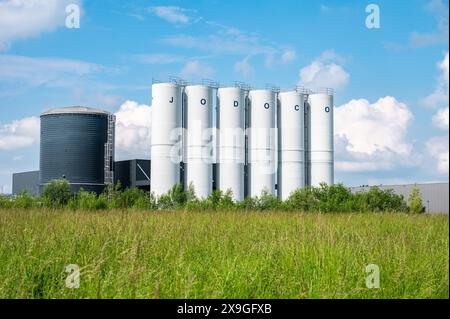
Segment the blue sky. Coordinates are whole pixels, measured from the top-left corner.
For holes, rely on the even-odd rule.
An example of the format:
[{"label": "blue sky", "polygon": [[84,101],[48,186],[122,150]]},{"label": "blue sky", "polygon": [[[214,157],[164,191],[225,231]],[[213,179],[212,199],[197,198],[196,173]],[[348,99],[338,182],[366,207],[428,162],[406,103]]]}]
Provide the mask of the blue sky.
[{"label": "blue sky", "polygon": [[[173,74],[191,80],[211,78],[225,84],[238,80],[257,86],[272,83],[287,89],[297,85],[316,86],[333,86],[336,90],[335,99],[336,181],[350,185],[448,181],[448,0],[356,1],[259,1],[191,1],[35,0],[0,0],[0,193],[11,191],[11,172],[39,169],[39,113],[48,108],[80,104],[109,110],[117,114],[117,158],[148,157],[151,119],[150,99],[152,78],[166,79]],[[77,4],[81,10],[80,28],[65,27],[66,6],[70,4]],[[380,28],[366,28],[366,6],[371,3],[378,5],[380,12]]]}]

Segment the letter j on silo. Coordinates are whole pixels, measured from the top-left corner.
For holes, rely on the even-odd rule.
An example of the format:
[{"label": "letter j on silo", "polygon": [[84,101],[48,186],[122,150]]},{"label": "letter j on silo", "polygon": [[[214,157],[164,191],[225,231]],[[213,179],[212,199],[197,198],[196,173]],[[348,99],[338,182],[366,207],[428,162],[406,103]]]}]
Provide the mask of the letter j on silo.
[{"label": "letter j on silo", "polygon": [[376,4],[370,4],[368,5],[367,5],[365,10],[368,15],[366,18],[365,23],[367,28],[370,29],[380,29],[380,7]]}]

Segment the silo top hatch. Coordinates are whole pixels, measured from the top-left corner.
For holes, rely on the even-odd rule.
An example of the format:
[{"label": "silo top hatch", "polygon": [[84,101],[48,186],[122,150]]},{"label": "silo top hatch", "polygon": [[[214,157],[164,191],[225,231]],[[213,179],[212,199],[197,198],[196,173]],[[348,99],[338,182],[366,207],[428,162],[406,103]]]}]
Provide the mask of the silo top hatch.
[{"label": "silo top hatch", "polygon": [[111,115],[111,113],[103,110],[88,107],[76,106],[72,106],[68,107],[58,108],[48,110],[41,114],[41,116],[53,115],[68,114],[91,114],[107,116]]}]

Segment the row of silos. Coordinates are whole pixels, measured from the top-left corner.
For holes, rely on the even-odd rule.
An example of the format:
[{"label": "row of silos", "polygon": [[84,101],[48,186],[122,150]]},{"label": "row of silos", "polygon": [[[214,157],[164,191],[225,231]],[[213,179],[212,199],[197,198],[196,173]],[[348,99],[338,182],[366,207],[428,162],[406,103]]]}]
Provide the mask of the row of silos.
[{"label": "row of silos", "polygon": [[[264,190],[285,200],[295,190],[310,185],[316,186],[322,182],[333,184],[333,95],[330,91],[308,93],[298,90],[278,93],[275,89],[248,90],[239,86],[218,88],[214,96],[215,87],[211,85],[187,85],[175,81],[170,83],[154,83],[152,89],[152,131],[151,154],[152,163],[151,176],[151,188],[157,197],[166,193],[176,184],[182,182],[187,190],[192,185],[199,198],[206,198],[213,191],[213,161],[217,162],[217,170],[215,176],[217,188],[223,191],[232,190],[234,200],[241,200],[246,196],[259,196]],[[217,131],[213,127],[213,116],[214,100],[216,100],[216,115]],[[180,169],[184,169],[184,180],[180,180]]]}]

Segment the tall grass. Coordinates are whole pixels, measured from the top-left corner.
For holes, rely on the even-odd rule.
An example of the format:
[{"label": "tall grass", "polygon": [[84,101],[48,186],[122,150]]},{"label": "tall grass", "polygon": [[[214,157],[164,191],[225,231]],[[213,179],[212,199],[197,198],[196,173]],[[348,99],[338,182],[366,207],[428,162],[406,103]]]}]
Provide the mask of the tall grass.
[{"label": "tall grass", "polygon": [[[281,212],[253,212],[235,211],[197,212],[184,210],[172,211],[113,210],[109,211],[79,210],[10,209],[0,211],[0,298],[449,298],[449,227],[448,216],[362,213],[336,214]],[[70,264],[78,264],[81,270],[80,287],[76,289],[67,289],[65,267]],[[364,267],[369,264],[379,265],[381,280],[379,289],[367,289],[365,283],[367,274]]]}]

